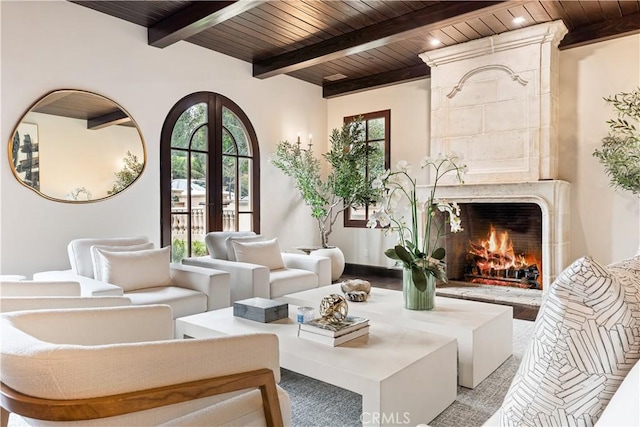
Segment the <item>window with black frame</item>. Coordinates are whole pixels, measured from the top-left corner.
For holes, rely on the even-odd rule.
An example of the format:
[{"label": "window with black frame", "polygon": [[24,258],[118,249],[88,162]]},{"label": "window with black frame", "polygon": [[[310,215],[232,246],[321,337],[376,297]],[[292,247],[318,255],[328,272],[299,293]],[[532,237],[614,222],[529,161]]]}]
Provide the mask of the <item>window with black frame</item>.
[{"label": "window with black frame", "polygon": [[219,94],[210,92],[196,92],[181,99],[170,111],[164,123],[161,138],[161,240],[163,246],[172,245],[172,261],[179,262],[185,257],[206,255],[207,249],[203,238],[209,231],[260,231],[259,161],[259,147],[255,131],[249,119],[239,106],[229,99]]},{"label": "window with black frame", "polygon": [[[385,110],[344,117],[344,124],[360,118],[363,120],[365,127],[364,135],[368,144],[377,145],[379,149],[374,157],[368,158],[365,167],[365,173],[367,177],[375,177],[381,174],[385,169],[389,169],[390,165],[390,110]],[[374,202],[364,206],[354,207],[345,211],[344,216],[344,227],[354,227],[365,228],[370,215],[378,209]]]}]

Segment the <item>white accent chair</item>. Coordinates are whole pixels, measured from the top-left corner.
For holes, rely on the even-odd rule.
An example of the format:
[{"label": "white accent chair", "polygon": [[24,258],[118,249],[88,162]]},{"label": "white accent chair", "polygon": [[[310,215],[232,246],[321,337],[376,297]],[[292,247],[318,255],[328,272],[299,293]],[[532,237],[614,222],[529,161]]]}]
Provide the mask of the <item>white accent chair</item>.
[{"label": "white accent chair", "polygon": [[40,281],[26,280],[14,281],[2,280],[0,283],[0,296],[5,297],[48,297],[55,296],[62,297],[81,296],[81,287],[79,282],[75,281]]},{"label": "white accent chair", "polygon": [[28,278],[26,276],[22,275],[0,275],[0,282],[9,281],[20,281],[25,280]]},{"label": "white accent chair", "polygon": [[[227,271],[230,275],[231,302],[256,297],[272,299],[291,293],[315,288],[331,284],[331,259],[324,257],[280,252],[279,247],[277,251],[271,250],[262,257],[259,252],[255,252],[254,262],[243,262],[237,259],[235,247],[239,245],[246,247],[268,243],[264,237],[253,232],[211,232],[204,236],[209,255],[205,256],[186,258],[182,260],[183,265],[197,266]],[[274,257],[282,259],[272,262]]]},{"label": "white accent chair", "polygon": [[0,313],[26,310],[57,309],[122,306],[131,305],[131,300],[123,296],[81,297],[81,288],[79,283],[71,281],[63,282],[25,281],[0,281]]},{"label": "white accent chair", "polygon": [[[172,307],[175,318],[230,306],[229,273],[213,269],[207,269],[170,262],[169,258],[159,267],[164,268],[170,264],[167,280],[162,283],[150,283],[127,286],[121,283],[112,283],[102,278],[96,278],[96,251],[100,250],[102,254],[121,258],[151,251],[153,246],[146,237],[135,237],[131,238],[89,238],[72,240],[68,246],[68,253],[71,266],[71,270],[41,272],[33,275],[35,281],[46,281],[59,280],[76,281],[80,283],[82,296],[125,296],[130,299],[133,305],[166,304]],[[143,265],[132,261],[128,263],[120,262],[128,271],[120,271],[119,276],[129,282],[136,278],[144,281],[150,271],[136,271],[136,265]]]},{"label": "white accent chair", "polygon": [[28,425],[41,426],[166,426],[221,425],[272,426],[291,425],[291,408],[288,394],[276,384],[280,378],[278,338],[273,334],[256,334],[215,338],[179,340],[174,339],[174,324],[170,307],[162,305],[83,309],[24,311],[0,315],[0,323],[3,339],[1,345],[1,387],[2,425],[6,426],[10,413],[19,414]]}]

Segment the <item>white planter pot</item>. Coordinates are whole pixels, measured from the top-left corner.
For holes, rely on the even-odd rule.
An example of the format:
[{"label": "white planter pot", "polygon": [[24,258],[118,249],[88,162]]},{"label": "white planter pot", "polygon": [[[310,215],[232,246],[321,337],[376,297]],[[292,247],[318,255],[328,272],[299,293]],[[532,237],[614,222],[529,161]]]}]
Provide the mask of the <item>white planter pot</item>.
[{"label": "white planter pot", "polygon": [[341,276],[344,271],[345,265],[345,260],[343,252],[337,247],[330,247],[328,248],[322,248],[311,251],[312,255],[327,257],[331,259],[331,267],[332,275],[331,273],[332,282],[337,281]]}]

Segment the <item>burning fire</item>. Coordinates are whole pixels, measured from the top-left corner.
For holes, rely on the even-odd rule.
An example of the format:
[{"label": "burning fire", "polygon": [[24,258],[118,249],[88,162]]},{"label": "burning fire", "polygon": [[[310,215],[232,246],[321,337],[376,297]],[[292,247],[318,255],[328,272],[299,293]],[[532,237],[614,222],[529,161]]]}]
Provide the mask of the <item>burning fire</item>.
[{"label": "burning fire", "polygon": [[494,270],[523,269],[538,262],[534,256],[523,254],[515,254],[512,242],[507,231],[497,232],[492,224],[488,238],[489,239],[476,242],[469,242],[470,246],[469,253],[475,257],[477,267],[483,272]]}]

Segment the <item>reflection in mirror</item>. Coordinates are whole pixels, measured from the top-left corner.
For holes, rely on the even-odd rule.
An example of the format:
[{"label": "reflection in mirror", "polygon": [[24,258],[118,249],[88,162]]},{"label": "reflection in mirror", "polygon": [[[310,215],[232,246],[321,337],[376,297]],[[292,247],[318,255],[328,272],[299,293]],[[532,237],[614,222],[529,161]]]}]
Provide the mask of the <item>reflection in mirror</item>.
[{"label": "reflection in mirror", "polygon": [[125,110],[112,100],[93,93],[76,90],[57,90],[46,95],[34,104],[18,123],[9,142],[9,159],[14,174],[21,183],[48,199],[69,202],[83,202],[101,200],[116,194],[128,187],[140,176],[144,168],[146,156],[144,144],[140,131],[135,122]]}]

